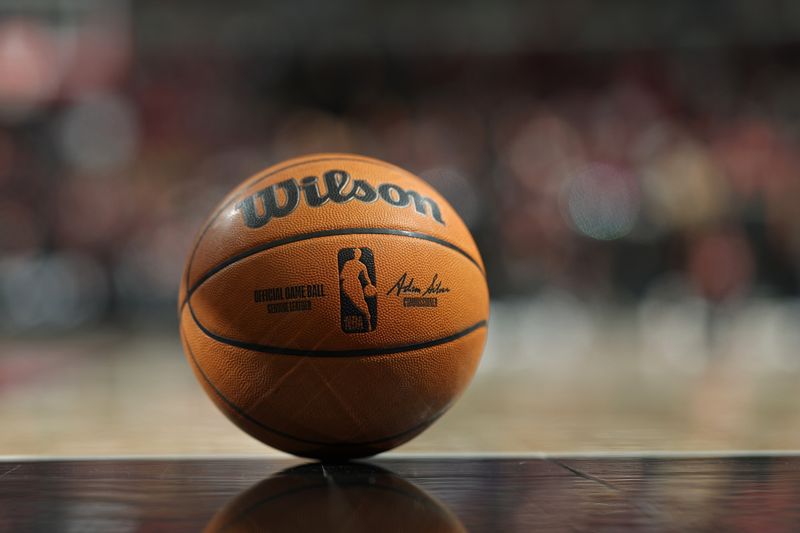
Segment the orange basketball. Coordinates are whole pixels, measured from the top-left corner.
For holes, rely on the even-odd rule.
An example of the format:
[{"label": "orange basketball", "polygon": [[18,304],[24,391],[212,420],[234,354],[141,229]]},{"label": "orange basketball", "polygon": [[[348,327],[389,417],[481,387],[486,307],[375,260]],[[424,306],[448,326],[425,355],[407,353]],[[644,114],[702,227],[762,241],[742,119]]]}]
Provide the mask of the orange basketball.
[{"label": "orange basketball", "polygon": [[296,455],[318,458],[351,458],[373,455],[412,439],[443,414],[466,387],[478,364],[487,332],[488,296],[483,263],[470,233],[451,206],[430,186],[405,170],[373,158],[343,154],[316,154],[284,162],[247,179],[224,199],[205,224],[187,260],[179,297],[180,328],[185,353],[200,383],[217,406],[239,427],[264,443]]}]

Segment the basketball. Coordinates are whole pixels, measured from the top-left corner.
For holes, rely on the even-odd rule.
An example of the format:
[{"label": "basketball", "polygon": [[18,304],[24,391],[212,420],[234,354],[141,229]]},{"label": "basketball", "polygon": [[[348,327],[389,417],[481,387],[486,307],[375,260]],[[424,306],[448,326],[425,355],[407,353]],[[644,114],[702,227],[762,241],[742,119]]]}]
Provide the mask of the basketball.
[{"label": "basketball", "polygon": [[358,458],[388,450],[413,438],[445,413],[469,383],[478,365],[486,338],[489,302],[484,266],[472,236],[453,208],[429,184],[397,166],[368,157],[342,154],[315,154],[277,164],[246,180],[223,199],[202,228],[187,259],[179,295],[180,330],[185,354],[199,382],[219,409],[241,429],[266,444],[292,454],[314,458]]}]

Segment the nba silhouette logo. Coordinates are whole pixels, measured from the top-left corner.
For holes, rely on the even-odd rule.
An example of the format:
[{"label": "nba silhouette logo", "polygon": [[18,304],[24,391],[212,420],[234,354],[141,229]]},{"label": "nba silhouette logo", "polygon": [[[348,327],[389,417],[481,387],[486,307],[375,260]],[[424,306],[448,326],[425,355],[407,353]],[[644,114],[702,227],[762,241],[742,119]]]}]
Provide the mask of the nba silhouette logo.
[{"label": "nba silhouette logo", "polygon": [[370,248],[363,247],[359,248],[343,248],[338,251],[338,261],[340,296],[340,318],[342,330],[347,333],[362,333],[374,331],[377,325],[377,295],[374,260],[374,255]]}]

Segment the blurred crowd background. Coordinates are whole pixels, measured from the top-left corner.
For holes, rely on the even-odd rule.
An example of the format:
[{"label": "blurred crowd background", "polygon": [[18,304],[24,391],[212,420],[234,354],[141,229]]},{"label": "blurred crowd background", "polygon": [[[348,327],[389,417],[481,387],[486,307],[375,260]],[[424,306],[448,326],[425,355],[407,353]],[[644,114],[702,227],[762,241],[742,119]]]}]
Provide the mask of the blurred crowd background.
[{"label": "blurred crowd background", "polygon": [[670,341],[669,320],[692,324],[724,317],[728,309],[757,308],[768,329],[790,335],[799,316],[800,251],[800,4],[793,2],[671,2],[667,3],[563,1],[441,3],[387,1],[330,3],[307,0],[279,3],[237,0],[192,3],[104,0],[0,0],[0,333],[14,335],[146,323],[174,328],[178,279],[188,249],[200,224],[223,194],[251,173],[290,157],[316,151],[356,152],[389,160],[426,178],[451,201],[472,229],[485,258],[493,301],[521,307],[545,301],[548,312],[539,323],[562,318],[571,337],[584,326],[585,309],[630,308]]}]

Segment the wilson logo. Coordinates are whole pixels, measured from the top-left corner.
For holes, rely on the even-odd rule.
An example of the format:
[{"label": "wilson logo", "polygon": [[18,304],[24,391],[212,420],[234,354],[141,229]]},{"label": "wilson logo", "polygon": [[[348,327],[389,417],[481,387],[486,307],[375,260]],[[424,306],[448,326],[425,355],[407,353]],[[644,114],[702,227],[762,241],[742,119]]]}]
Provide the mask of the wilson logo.
[{"label": "wilson logo", "polygon": [[364,180],[357,179],[353,180],[347,172],[340,170],[330,170],[323,175],[325,193],[320,190],[318,176],[310,176],[303,178],[299,183],[293,178],[269,186],[247,197],[235,206],[241,214],[245,225],[251,228],[259,228],[265,225],[273,218],[282,218],[288,216],[296,209],[302,198],[309,207],[320,207],[330,202],[340,204],[352,201],[371,203],[379,200],[398,208],[406,208],[412,205],[415,211],[422,216],[430,216],[437,222],[444,225],[439,206],[433,199],[421,195],[416,191],[404,189],[392,183],[383,183],[376,188]]}]

